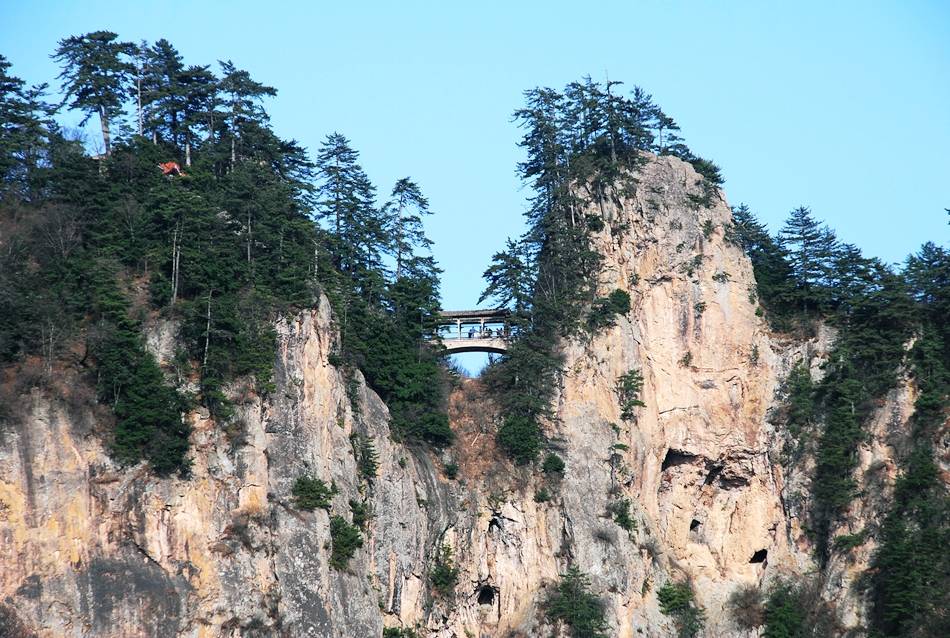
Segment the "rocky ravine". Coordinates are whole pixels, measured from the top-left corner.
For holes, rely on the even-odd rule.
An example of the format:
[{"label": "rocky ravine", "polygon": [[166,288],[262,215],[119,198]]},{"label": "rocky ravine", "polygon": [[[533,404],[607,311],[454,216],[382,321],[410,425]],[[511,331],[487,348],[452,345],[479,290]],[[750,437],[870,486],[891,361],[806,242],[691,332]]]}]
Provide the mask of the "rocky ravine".
[{"label": "rocky ravine", "polygon": [[[498,417],[472,381],[453,394],[451,411],[460,442],[441,457],[390,441],[386,406],[360,383],[354,413],[342,374],[327,361],[334,337],[328,302],[280,325],[276,392],[265,401],[246,391],[239,413],[244,435],[230,438],[202,412],[193,414],[193,476],[187,480],[154,478],[141,467],[120,470],[111,462],[95,432],[98,412],[88,403],[54,400],[38,388],[21,397],[20,418],[0,430],[0,601],[39,636],[290,636],[379,637],[384,626],[419,626],[429,638],[550,635],[539,604],[547,588],[570,563],[590,574],[594,588],[608,602],[612,636],[672,636],[671,622],[659,612],[655,592],[666,580],[690,578],[707,613],[707,636],[739,636],[723,605],[737,586],[813,570],[810,544],[802,528],[807,499],[807,464],[788,474],[777,461],[782,442],[767,419],[785,375],[797,359],[808,358],[815,373],[832,337],[826,333],[800,345],[777,340],[754,310],[752,268],[740,250],[723,239],[731,212],[719,194],[704,208],[688,198],[702,191],[692,166],[665,156],[645,166],[635,196],[602,212],[612,223],[594,239],[605,258],[602,291],[624,288],[632,294],[632,312],[595,338],[565,344],[566,366],[550,437],[568,467],[550,502],[535,502],[540,473],[514,468],[498,454],[491,437]],[[303,473],[336,482],[333,512],[349,518],[348,500],[366,497],[374,513],[364,544],[343,573],[328,566],[329,513],[296,511],[291,504],[291,485]],[[910,416],[914,389],[904,386],[889,397],[872,427],[872,441],[862,453],[862,477],[887,484],[894,478],[888,436]],[[870,546],[832,564],[825,595],[838,601],[848,624],[860,624],[864,604],[851,585],[868,559]],[[435,546],[451,544],[461,572],[455,601],[432,599],[426,581]],[[635,367],[643,371],[644,386],[636,420],[622,421],[614,387],[618,376]],[[378,475],[370,484],[360,478],[350,438],[355,432],[372,440],[380,457]],[[609,503],[628,497],[639,529],[628,535],[606,514]],[[149,343],[167,361],[173,352],[170,326],[155,326]],[[877,515],[873,502],[854,505],[854,530]],[[452,459],[460,465],[459,481],[446,480],[441,464]]]}]

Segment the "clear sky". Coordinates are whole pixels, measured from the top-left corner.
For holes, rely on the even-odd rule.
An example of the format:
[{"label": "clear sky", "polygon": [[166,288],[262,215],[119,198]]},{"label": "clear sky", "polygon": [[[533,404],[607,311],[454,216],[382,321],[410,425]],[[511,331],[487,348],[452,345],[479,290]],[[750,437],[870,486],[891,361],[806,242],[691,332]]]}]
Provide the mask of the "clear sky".
[{"label": "clear sky", "polygon": [[427,194],[435,214],[426,224],[442,268],[444,307],[472,308],[482,287],[481,273],[507,236],[521,234],[525,192],[516,178],[519,131],[509,119],[524,90],[539,85],[559,87],[586,74],[643,86],[679,124],[690,148],[722,166],[729,203],[746,202],[774,231],[790,209],[804,203],[836,229],[840,237],[889,262],[898,262],[928,239],[944,244],[950,236],[944,207],[950,207],[950,2],[943,0],[799,2],[636,0],[621,2],[466,2],[217,2],[0,0],[0,50],[13,64],[12,72],[30,82],[53,81],[58,71],[49,57],[61,37],[106,28],[131,41],[169,39],[192,65],[228,59],[280,92],[267,106],[277,132],[314,150],[330,131],[346,134],[361,153],[362,164],[384,195],[398,177],[412,176]]}]

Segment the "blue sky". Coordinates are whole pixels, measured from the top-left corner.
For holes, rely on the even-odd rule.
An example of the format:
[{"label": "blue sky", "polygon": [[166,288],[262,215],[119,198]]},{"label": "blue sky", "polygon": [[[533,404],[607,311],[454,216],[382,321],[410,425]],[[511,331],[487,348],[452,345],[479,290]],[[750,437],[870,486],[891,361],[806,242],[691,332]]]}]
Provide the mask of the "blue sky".
[{"label": "blue sky", "polygon": [[228,58],[280,92],[268,105],[276,131],[314,150],[330,131],[345,133],[361,153],[363,165],[384,195],[398,177],[411,175],[428,195],[435,215],[426,223],[442,268],[445,307],[473,307],[482,286],[481,273],[507,236],[521,233],[525,193],[516,177],[519,131],[509,119],[524,90],[539,85],[559,87],[586,74],[643,86],[680,125],[690,148],[722,166],[729,203],[745,202],[775,230],[790,209],[804,203],[837,230],[840,237],[889,262],[898,262],[927,239],[945,243],[949,236],[945,208],[950,206],[950,1],[801,1],[792,3],[653,0],[618,2],[245,2],[73,2],[4,0],[0,13],[0,50],[13,64],[13,72],[30,82],[53,81],[58,71],[49,57],[61,37],[99,29],[114,30],[127,40],[169,38],[189,63],[204,64]]}]

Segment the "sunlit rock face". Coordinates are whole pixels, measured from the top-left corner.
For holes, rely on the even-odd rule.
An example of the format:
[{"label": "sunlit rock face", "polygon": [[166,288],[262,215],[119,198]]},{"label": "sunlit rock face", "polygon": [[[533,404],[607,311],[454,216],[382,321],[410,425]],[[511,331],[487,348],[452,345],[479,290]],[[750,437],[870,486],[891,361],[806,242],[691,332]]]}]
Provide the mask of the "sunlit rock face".
[{"label": "sunlit rock face", "polygon": [[[797,360],[807,360],[816,378],[834,335],[826,328],[804,342],[773,335],[756,311],[751,263],[726,237],[731,211],[719,192],[702,201],[701,177],[686,162],[653,157],[642,169],[634,192],[620,202],[591,208],[608,223],[593,239],[605,259],[600,292],[629,291],[632,310],[608,330],[561,344],[566,360],[547,437],[567,464],[560,483],[545,482],[539,471],[511,466],[493,443],[500,417],[476,379],[461,382],[447,406],[459,441],[442,455],[391,440],[386,406],[357,377],[352,385],[329,360],[336,334],[328,303],[280,323],[275,392],[263,399],[241,385],[232,389],[240,404],[236,421],[225,429],[201,412],[193,412],[193,464],[190,478],[155,478],[143,467],[117,468],[102,442],[109,414],[80,390],[87,381],[63,373],[64,390],[29,389],[0,437],[0,616],[42,636],[289,636],[378,637],[385,627],[409,627],[430,638],[564,635],[544,618],[543,599],[568,564],[581,567],[607,605],[611,636],[670,636],[672,622],[659,611],[656,592],[665,582],[689,580],[706,612],[707,636],[743,636],[724,607],[735,588],[816,570],[803,520],[808,506],[809,455],[790,463],[783,460],[784,438],[771,423],[785,375]],[[915,390],[906,383],[889,395],[870,425],[857,477],[867,487],[840,533],[855,532],[880,514],[880,498],[894,481],[893,438],[911,415]],[[874,548],[872,543],[832,562],[825,590],[851,627],[863,623],[865,604],[853,586]],[[343,571],[330,567],[330,516],[351,517],[349,501],[366,501],[372,514],[361,547]],[[305,474],[337,485],[331,510],[299,511],[290,496],[294,481]],[[451,545],[460,573],[454,597],[434,597],[428,577],[439,546]],[[640,370],[644,405],[623,420],[615,386],[620,374]],[[154,324],[149,331],[149,346],[166,362],[174,352],[174,325]],[[379,459],[375,478],[360,475],[353,435],[372,442]],[[636,529],[621,529],[607,508],[627,498]],[[457,463],[458,477],[446,478],[445,463]],[[550,490],[550,501],[534,498],[541,487]]]}]

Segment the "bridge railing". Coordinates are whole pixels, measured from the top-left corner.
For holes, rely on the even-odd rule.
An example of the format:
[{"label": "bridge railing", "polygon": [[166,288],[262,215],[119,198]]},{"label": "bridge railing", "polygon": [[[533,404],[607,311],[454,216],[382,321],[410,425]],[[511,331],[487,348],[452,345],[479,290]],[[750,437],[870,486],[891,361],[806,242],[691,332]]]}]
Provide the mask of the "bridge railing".
[{"label": "bridge railing", "polygon": [[441,318],[440,336],[443,341],[457,341],[467,339],[509,339],[511,335],[511,329],[508,320],[509,311],[505,309],[491,309],[487,310],[455,311],[443,311]]}]

